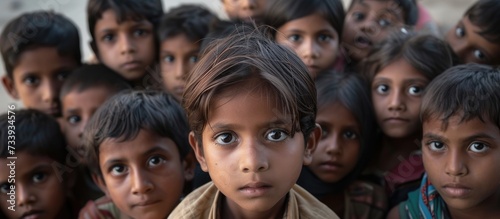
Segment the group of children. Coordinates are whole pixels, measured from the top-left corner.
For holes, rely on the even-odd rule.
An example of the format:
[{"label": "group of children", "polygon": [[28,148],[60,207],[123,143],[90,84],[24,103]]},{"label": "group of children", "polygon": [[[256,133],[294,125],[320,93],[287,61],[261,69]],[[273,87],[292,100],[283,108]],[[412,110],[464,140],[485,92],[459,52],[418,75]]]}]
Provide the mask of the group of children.
[{"label": "group of children", "polygon": [[[500,114],[500,14],[500,1],[480,0],[470,7],[454,28],[442,39],[419,30],[419,24],[425,22],[425,9],[414,0],[353,0],[345,12],[341,0],[221,0],[230,21],[222,20],[203,6],[186,4],[163,11],[161,0],[88,0],[87,10],[90,44],[98,63],[82,63],[78,29],[71,21],[58,13],[41,11],[24,14],[12,20],[0,35],[0,49],[6,68],[2,83],[12,97],[21,100],[25,108],[0,115],[0,218],[214,218],[344,218],[348,219],[411,218],[500,218]],[[12,164],[12,147],[15,152],[15,168]]]}]

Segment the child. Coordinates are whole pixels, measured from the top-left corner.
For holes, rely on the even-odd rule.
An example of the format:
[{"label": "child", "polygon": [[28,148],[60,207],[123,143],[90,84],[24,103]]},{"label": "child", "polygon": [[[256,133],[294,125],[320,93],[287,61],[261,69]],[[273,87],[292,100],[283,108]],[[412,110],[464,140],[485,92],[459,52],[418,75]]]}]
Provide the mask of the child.
[{"label": "child", "polygon": [[344,9],[340,0],[296,0],[292,1],[286,0],[274,0],[267,11],[264,23],[276,29],[272,35],[278,43],[288,46],[293,49],[306,65],[313,79],[321,72],[332,68],[339,52],[339,44],[342,33],[344,18]]},{"label": "child", "polygon": [[500,16],[497,11],[500,11],[500,1],[496,0],[479,0],[465,12],[463,18],[459,21],[455,27],[450,30],[446,36],[446,41],[450,44],[454,51],[463,63],[468,63],[472,62],[490,65],[500,65]]},{"label": "child", "polygon": [[69,73],[81,64],[80,41],[78,30],[76,26],[67,18],[58,13],[43,11],[29,13],[23,14],[9,22],[3,31],[0,37],[0,48],[6,71],[6,75],[2,77],[3,85],[12,98],[21,100],[25,108],[36,109],[56,117],[61,115],[61,107],[59,99],[59,92],[63,82]]},{"label": "child", "polygon": [[145,87],[149,86],[143,80],[148,71],[153,71],[159,47],[156,37],[156,30],[161,18],[163,14],[163,9],[161,0],[88,0],[87,11],[89,30],[92,39],[90,44],[99,61],[121,75],[129,81],[133,82],[136,86]]},{"label": "child", "polygon": [[388,218],[500,218],[500,177],[498,171],[500,152],[500,119],[499,115],[500,107],[500,70],[486,66],[474,64],[469,64],[451,68],[431,82],[423,99],[421,111],[421,117],[423,124],[422,155],[425,168],[427,174],[422,181],[421,188],[409,194],[409,199],[392,210]]},{"label": "child", "polygon": [[[0,186],[1,191],[0,196],[1,200],[0,205],[1,218],[15,219],[20,218],[75,218],[79,208],[73,204],[74,199],[70,198],[70,190],[74,181],[72,175],[68,175],[69,170],[64,172],[67,160],[67,152],[64,137],[56,120],[50,116],[36,110],[27,109],[16,111],[11,111],[0,116]],[[8,133],[15,130],[12,135]],[[12,203],[6,200],[13,200]],[[12,136],[16,137],[13,141]],[[17,157],[12,159],[8,157]]]},{"label": "child", "polygon": [[183,5],[172,9],[163,16],[158,32],[159,38],[161,44],[160,49],[160,64],[162,75],[164,88],[169,92],[180,102],[182,101],[182,95],[185,85],[185,79],[188,73],[193,67],[197,63],[202,39],[208,34],[210,24],[218,21],[217,16],[204,7],[195,5]]},{"label": "child", "polygon": [[370,83],[375,113],[378,124],[382,131],[383,136],[379,146],[378,155],[374,156],[374,162],[370,171],[384,178],[387,191],[392,205],[404,200],[407,192],[417,186],[423,172],[419,144],[415,143],[421,136],[419,116],[422,94],[429,82],[438,75],[453,65],[452,52],[448,45],[443,41],[433,36],[427,35],[414,36],[412,33],[398,32],[373,50],[365,61],[366,72]]},{"label": "child", "polygon": [[345,64],[350,65],[347,67],[353,67],[367,56],[373,46],[377,45],[388,37],[390,33],[400,29],[406,25],[413,26],[417,23],[418,15],[418,8],[415,0],[353,0],[350,5],[347,12],[344,27],[342,38],[342,45],[347,59]]},{"label": "child", "polygon": [[[94,175],[94,180],[112,201],[103,203],[98,200],[100,213],[110,218],[166,218],[178,203],[183,194],[187,193],[189,189],[187,182],[192,179],[195,160],[188,143],[188,136],[189,130],[183,109],[171,96],[161,92],[151,91],[134,91],[116,95],[99,108],[86,126],[83,139],[88,164]],[[85,214],[83,211],[79,216],[86,218]]]},{"label": "child", "polygon": [[289,50],[274,43],[254,29],[240,25],[231,36],[214,41],[206,50],[201,59],[188,77],[186,90],[183,100],[191,130],[189,141],[203,170],[209,173],[213,181],[197,189],[184,199],[168,218],[327,218],[338,218],[335,213],[295,183],[301,171],[302,165],[311,163],[313,153],[321,134],[321,129],[315,125],[316,107],[316,94],[313,83],[300,59]]},{"label": "child", "polygon": [[115,94],[123,90],[130,89],[131,85],[122,77],[104,65],[100,64],[94,65],[85,65],[75,70],[68,78],[62,87],[60,97],[62,104],[62,111],[63,119],[61,123],[66,139],[71,147],[76,150],[81,149],[81,139],[84,128],[96,110],[109,98]]},{"label": "child", "polygon": [[256,23],[261,23],[264,14],[269,1],[275,1],[273,0],[221,0],[225,11],[229,19],[234,20],[240,20],[249,22],[253,21]]},{"label": "child", "polygon": [[318,114],[315,121],[321,126],[323,134],[313,155],[313,160],[311,164],[303,169],[297,183],[307,190],[337,213],[347,219],[354,218],[384,218],[387,206],[386,194],[382,187],[366,181],[357,180],[359,175],[365,166],[369,156],[372,152],[373,147],[372,143],[375,139],[375,122],[370,97],[370,91],[358,74],[348,73],[342,73],[330,71],[319,76],[316,80],[316,87],[318,95]]}]

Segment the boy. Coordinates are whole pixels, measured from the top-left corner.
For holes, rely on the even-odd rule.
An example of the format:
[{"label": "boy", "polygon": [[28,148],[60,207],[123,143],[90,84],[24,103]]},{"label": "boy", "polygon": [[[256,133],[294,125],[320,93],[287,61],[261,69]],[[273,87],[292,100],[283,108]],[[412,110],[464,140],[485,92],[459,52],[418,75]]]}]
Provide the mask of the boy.
[{"label": "boy", "polygon": [[161,0],[88,0],[87,11],[89,30],[92,39],[90,44],[99,61],[121,75],[129,81],[133,82],[136,86],[145,87],[149,86],[142,80],[148,71],[153,71],[156,58],[158,54],[158,42],[156,38],[156,30],[163,12]]},{"label": "boy", "polygon": [[77,27],[69,20],[65,17],[57,13],[42,11],[23,14],[9,22],[3,31],[0,37],[0,48],[6,71],[6,75],[2,77],[2,82],[4,87],[12,98],[21,100],[25,108],[36,109],[56,117],[61,115],[59,96],[59,92],[63,82],[69,73],[81,64],[80,41]]},{"label": "boy", "polygon": [[393,218],[500,218],[500,176],[497,169],[500,164],[500,91],[500,70],[487,66],[475,64],[469,64],[451,68],[431,82],[428,87],[422,103],[421,119],[423,123],[422,155],[426,173],[421,184],[421,188],[409,194],[409,199],[392,210],[389,216]]},{"label": "boy", "polygon": [[500,1],[496,0],[479,0],[465,12],[463,18],[459,21],[455,27],[451,29],[446,36],[446,40],[463,63],[469,63],[473,62],[482,64],[493,65],[500,65],[500,14],[497,13],[500,11]]},{"label": "boy", "polygon": [[240,20],[250,22],[253,20],[257,23],[261,22],[267,6],[268,2],[273,0],[221,0],[225,11],[229,19],[234,20]]},{"label": "boy", "polygon": [[295,185],[303,165],[311,162],[312,154],[321,135],[321,129],[315,125],[316,107],[316,93],[313,82],[301,60],[289,50],[273,42],[248,26],[238,26],[233,35],[215,41],[208,46],[200,61],[188,77],[186,91],[183,97],[183,103],[186,110],[191,131],[189,140],[203,171],[208,172],[213,181],[199,188],[186,197],[168,218],[338,218],[335,213],[299,186]]},{"label": "boy", "polygon": [[85,129],[83,140],[89,166],[93,173],[94,180],[112,202],[102,203],[98,199],[100,213],[118,218],[130,217],[135,218],[166,218],[178,203],[181,197],[189,191],[188,181],[192,180],[195,161],[188,144],[188,127],[184,112],[181,107],[171,96],[164,93],[153,91],[134,91],[116,95],[99,108],[87,125]]},{"label": "boy", "polygon": [[[0,116],[0,200],[0,217],[9,219],[28,218],[75,218],[80,206],[75,206],[70,194],[70,189],[75,180],[72,176],[60,171],[65,169],[68,154],[66,148],[64,137],[56,120],[47,114],[35,110],[25,109],[4,114]],[[8,134],[15,125],[15,146],[11,141],[13,135]],[[15,200],[12,204],[6,200]],[[8,157],[18,157],[12,160]],[[15,173],[15,178],[11,178],[13,173]],[[9,153],[12,149],[15,154]]]},{"label": "boy", "polygon": [[182,100],[182,95],[185,85],[185,79],[188,73],[198,61],[201,41],[205,38],[209,31],[209,26],[213,23],[218,21],[217,16],[204,7],[195,5],[183,5],[172,9],[164,15],[158,30],[158,34],[161,45],[160,48],[160,65],[164,88],[176,98],[180,103]]}]

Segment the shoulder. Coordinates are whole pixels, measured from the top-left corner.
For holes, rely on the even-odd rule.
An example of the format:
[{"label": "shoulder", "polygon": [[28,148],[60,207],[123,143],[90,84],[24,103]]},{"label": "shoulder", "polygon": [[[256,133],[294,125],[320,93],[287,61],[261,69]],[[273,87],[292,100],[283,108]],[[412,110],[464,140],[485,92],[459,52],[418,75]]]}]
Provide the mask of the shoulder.
[{"label": "shoulder", "polygon": [[383,218],[388,209],[388,199],[384,188],[379,185],[370,182],[358,180],[351,183],[347,188],[346,192],[348,199],[346,205],[350,207],[348,207],[348,211],[350,215],[356,215],[356,218]]},{"label": "shoulder", "polygon": [[220,195],[218,194],[220,193],[216,186],[211,181],[193,191],[181,201],[181,202],[171,213],[168,218],[208,218],[208,215],[210,215],[211,211],[216,210],[217,206],[217,200]]},{"label": "shoulder", "polygon": [[287,209],[286,218],[324,218],[335,219],[339,218],[330,208],[325,205],[304,189],[298,185],[294,185],[290,191],[289,196]]}]

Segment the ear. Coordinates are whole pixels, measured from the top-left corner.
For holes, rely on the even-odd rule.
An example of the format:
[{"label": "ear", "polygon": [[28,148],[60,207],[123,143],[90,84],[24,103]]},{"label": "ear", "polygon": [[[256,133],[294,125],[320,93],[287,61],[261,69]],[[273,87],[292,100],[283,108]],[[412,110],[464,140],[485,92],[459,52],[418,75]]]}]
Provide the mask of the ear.
[{"label": "ear", "polygon": [[106,186],[103,178],[95,173],[92,173],[91,175],[92,179],[101,190],[102,191],[104,192],[107,197],[110,197]]},{"label": "ear", "polygon": [[208,171],[207,165],[205,160],[202,146],[201,142],[200,142],[197,140],[193,131],[191,131],[189,135],[189,142],[195,154],[196,158],[200,164],[201,169],[205,172],[209,172]]},{"label": "ear", "polygon": [[2,78],[2,83],[4,87],[9,94],[12,98],[18,100],[19,98],[19,96],[16,88],[15,87],[14,81],[6,75],[5,74]]},{"label": "ear", "polygon": [[186,181],[190,181],[193,179],[194,175],[194,171],[196,164],[196,159],[193,151],[190,151],[185,157],[183,161],[182,160],[184,172],[184,177]]},{"label": "ear", "polygon": [[322,130],[319,124],[315,124],[315,126],[313,130],[307,140],[306,146],[304,154],[304,159],[303,164],[305,165],[309,165],[312,161],[312,155],[314,152],[321,137],[322,131]]},{"label": "ear", "polygon": [[89,46],[90,46],[95,56],[100,63],[100,58],[98,49],[96,44],[94,40],[90,40],[89,42]]}]

